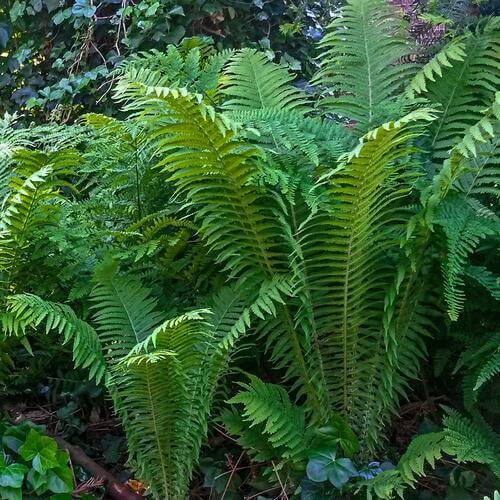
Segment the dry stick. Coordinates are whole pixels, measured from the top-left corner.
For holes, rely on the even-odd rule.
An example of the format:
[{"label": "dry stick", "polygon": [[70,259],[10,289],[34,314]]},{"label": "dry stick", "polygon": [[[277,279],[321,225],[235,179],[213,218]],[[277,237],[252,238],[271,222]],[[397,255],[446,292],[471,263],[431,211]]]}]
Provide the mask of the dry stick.
[{"label": "dry stick", "polygon": [[239,457],[233,468],[229,477],[222,495],[221,500],[224,500],[226,494],[233,476],[243,456],[244,452],[242,452]]},{"label": "dry stick", "polygon": [[112,498],[118,500],[140,500],[144,498],[143,496],[135,493],[125,484],[118,482],[114,476],[103,468],[92,459],[79,447],[68,443],[62,438],[56,436],[54,439],[60,447],[68,451],[73,462],[81,466],[95,477],[103,480],[106,485],[106,493]]},{"label": "dry stick", "polygon": [[[284,484],[282,482],[278,472],[275,465],[274,461],[272,461],[272,466],[275,473],[277,477],[282,490],[282,494],[284,495],[284,499],[287,500],[288,500],[288,497],[285,488]],[[286,482],[285,480],[285,484],[286,486]]]}]

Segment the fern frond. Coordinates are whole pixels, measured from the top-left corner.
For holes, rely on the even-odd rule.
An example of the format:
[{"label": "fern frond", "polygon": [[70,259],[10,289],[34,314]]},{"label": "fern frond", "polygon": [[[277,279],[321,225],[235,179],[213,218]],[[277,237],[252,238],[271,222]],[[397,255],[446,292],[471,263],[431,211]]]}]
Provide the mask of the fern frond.
[{"label": "fern frond", "polygon": [[218,52],[208,45],[204,44],[200,40],[196,44],[184,42],[178,47],[170,44],[164,53],[154,49],[149,52],[142,52],[126,59],[116,71],[122,81],[138,82],[149,87],[165,88],[169,87],[186,87],[191,91],[209,95],[214,98],[222,68],[234,53],[231,49]]},{"label": "fern frond", "polygon": [[323,100],[322,105],[327,112],[335,112],[357,122],[356,128],[362,133],[380,124],[401,114],[397,93],[411,75],[413,69],[411,64],[399,64],[399,60],[410,53],[410,48],[407,42],[397,34],[399,22],[396,18],[396,13],[384,0],[349,0],[343,8],[340,17],[330,25],[319,46],[323,51],[320,57],[321,61],[321,68],[314,81],[326,88],[327,95]]},{"label": "fern frond", "polygon": [[462,198],[458,196],[450,196],[440,205],[436,213],[435,223],[442,227],[447,237],[447,254],[442,266],[445,285],[444,295],[448,305],[448,313],[453,322],[457,319],[465,300],[465,294],[463,290],[463,275],[468,255],[474,250],[482,239],[488,236],[498,234],[499,226],[499,220],[482,217]]},{"label": "fern frond", "polygon": [[223,83],[220,89],[227,99],[223,104],[223,109],[229,111],[275,108],[306,111],[308,106],[308,101],[304,93],[290,84],[294,77],[284,67],[270,62],[265,54],[249,48],[245,48],[236,53],[231,59],[225,70]]},{"label": "fern frond", "polygon": [[500,477],[500,460],[499,462],[500,441],[499,436],[492,440],[491,430],[483,427],[480,422],[471,420],[461,415],[457,412],[453,410],[449,410],[447,416],[443,419],[446,449],[447,453],[454,455],[457,461],[462,462],[466,462],[473,461],[488,465],[497,476]]},{"label": "fern frond", "polygon": [[105,359],[112,365],[116,364],[121,358],[125,356],[139,343],[145,340],[164,319],[164,315],[156,310],[157,302],[135,277],[119,276],[115,265],[107,264],[96,272],[96,284],[90,297],[95,304],[91,307],[95,310],[94,319],[101,342],[105,348]]},{"label": "fern frond", "polygon": [[415,482],[419,476],[425,475],[424,466],[428,463],[433,469],[435,466],[435,462],[442,457],[445,446],[445,441],[446,437],[444,432],[435,432],[420,435],[413,439],[407,449],[398,462],[397,470],[401,473],[403,480],[411,484]]},{"label": "fern frond", "polygon": [[163,158],[158,166],[168,173],[180,192],[186,196],[189,205],[196,208],[196,219],[201,221],[200,232],[211,249],[216,253],[218,262],[224,263],[234,277],[249,273],[271,273],[276,269],[284,269],[284,257],[275,238],[278,232],[273,214],[273,201],[260,192],[250,183],[259,170],[258,159],[259,150],[241,141],[233,140],[234,133],[227,129],[221,117],[189,95],[177,93],[171,93],[159,98],[144,98],[144,117],[168,116],[169,122],[158,128],[155,134],[159,151]]},{"label": "fern frond", "polygon": [[79,156],[75,151],[66,150],[58,152],[46,154],[35,151],[19,151],[14,158],[17,163],[15,173],[9,181],[9,193],[4,202],[4,206],[0,219],[0,280],[4,291],[13,291],[14,283],[26,257],[24,254],[30,243],[30,235],[35,229],[39,230],[51,222],[56,207],[54,202],[61,199],[60,190],[62,186],[72,188],[70,184],[64,181],[64,176],[70,174],[79,161]]},{"label": "fern frond", "polygon": [[414,123],[409,119],[387,124],[363,138],[358,148],[345,157],[345,163],[329,176],[325,193],[331,201],[331,209],[325,212],[320,210],[300,228],[299,239],[307,281],[300,285],[308,288],[315,330],[319,343],[329,397],[335,411],[346,417],[365,443],[370,446],[379,440],[365,440],[374,420],[380,420],[376,402],[379,395],[381,370],[386,358],[382,332],[383,296],[393,275],[393,266],[389,264],[388,256],[399,248],[393,232],[395,221],[404,220],[400,200],[409,194],[409,185],[405,184],[404,164],[400,160],[413,151],[409,143],[415,134]]},{"label": "fern frond", "polygon": [[478,27],[475,33],[469,33],[464,40],[465,46],[464,51],[466,55],[462,61],[457,61],[445,72],[441,78],[436,78],[434,82],[428,82],[427,91],[424,95],[433,105],[438,104],[442,106],[442,112],[439,117],[430,128],[431,144],[436,159],[446,158],[452,148],[468,129],[481,119],[482,112],[492,103],[500,81],[499,66],[500,68],[500,40],[498,36],[498,19],[494,18],[490,20],[485,24]]},{"label": "fern frond", "polygon": [[291,110],[279,108],[263,108],[259,109],[241,109],[224,114],[244,128],[238,133],[275,155],[279,156],[286,152],[293,152],[307,158],[314,165],[318,165],[321,159],[328,161],[336,159],[352,147],[353,141],[346,128],[332,120],[322,120],[316,117],[304,116],[303,111]]},{"label": "fern frond", "polygon": [[[196,314],[191,313],[164,323],[153,332],[151,339],[147,338],[121,360],[114,368],[113,379],[120,381],[119,387],[111,389],[116,409],[124,424],[127,435],[129,452],[132,460],[137,463],[139,476],[145,481],[157,498],[174,499],[182,498],[187,490],[193,467],[206,432],[208,411],[208,391],[203,387],[204,367],[203,349],[206,342],[210,342],[211,332],[209,324],[202,319],[203,312]],[[202,387],[198,387],[201,378]]]},{"label": "fern frond", "polygon": [[490,271],[484,267],[478,266],[468,266],[465,270],[465,275],[478,283],[486,289],[491,295],[495,300],[500,300],[500,277]]},{"label": "fern frond", "polygon": [[476,382],[473,388],[474,392],[478,390],[486,383],[494,377],[500,373],[500,347],[498,347],[495,352],[494,352],[488,357],[486,359],[480,368],[477,377]]},{"label": "fern frond", "polygon": [[452,67],[454,63],[451,61],[462,61],[466,55],[464,51],[465,47],[464,42],[462,37],[456,37],[439,51],[436,55],[417,72],[405,90],[406,94],[411,98],[423,92],[427,92],[427,82],[430,81],[434,82],[436,77],[443,77],[443,69],[446,75],[446,68]]},{"label": "fern frond", "polygon": [[28,326],[36,330],[45,323],[44,330],[46,334],[51,330],[57,331],[63,338],[65,343],[71,342],[73,349],[73,360],[76,368],[85,368],[89,370],[89,379],[95,379],[97,384],[104,378],[106,367],[101,345],[95,330],[87,323],[77,317],[72,309],[68,305],[46,301],[36,295],[24,293],[7,297],[6,307],[9,314],[7,321],[3,321],[6,316],[2,316],[2,324],[4,332],[17,334],[26,334]]},{"label": "fern frond", "polygon": [[302,460],[307,449],[307,433],[304,413],[301,408],[295,406],[291,403],[287,393],[282,387],[272,384],[266,384],[256,377],[249,374],[250,382],[240,384],[243,390],[227,402],[234,405],[243,404],[242,418],[250,428],[257,427],[272,447],[277,450],[277,455],[293,462]]}]

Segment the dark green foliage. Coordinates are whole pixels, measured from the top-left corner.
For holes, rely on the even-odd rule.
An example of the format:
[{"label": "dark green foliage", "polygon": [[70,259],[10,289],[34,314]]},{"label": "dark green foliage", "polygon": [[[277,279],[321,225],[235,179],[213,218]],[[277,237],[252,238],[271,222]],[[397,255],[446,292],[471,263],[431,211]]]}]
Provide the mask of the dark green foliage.
[{"label": "dark green foliage", "polygon": [[37,498],[53,498],[57,494],[57,498],[69,499],[74,488],[72,471],[70,466],[68,452],[59,449],[54,439],[43,434],[42,430],[25,422],[16,426],[0,422],[0,495],[3,500],[20,500],[28,495],[32,495]]},{"label": "dark green foliage", "polygon": [[[498,241],[498,124],[497,19],[490,19],[450,41],[429,61],[405,63],[415,47],[406,37],[395,12],[381,0],[350,0],[322,43],[321,67],[315,80],[320,97],[295,88],[290,72],[254,49],[218,52],[212,45],[192,38],[165,51],[144,52],[125,61],[115,73],[114,97],[121,107],[122,119],[88,113],[79,124],[53,131],[54,150],[31,131],[11,132],[5,118],[6,165],[16,165],[6,181],[0,253],[3,288],[2,374],[11,372],[18,340],[29,348],[27,337],[56,334],[72,345],[75,364],[106,387],[127,436],[130,465],[155,498],[181,498],[187,493],[210,424],[220,418],[270,483],[291,495],[314,482],[323,492],[364,488],[381,499],[403,494],[446,454],[458,463],[476,461],[498,475],[494,412],[484,399],[499,380],[498,336],[493,314],[498,310],[498,267],[492,253]],[[416,437],[394,468],[383,467],[373,457],[386,453],[385,431],[402,400],[420,387],[422,363],[441,341],[449,349],[445,357],[463,380],[463,393],[450,403],[468,413],[447,412],[440,429]]]},{"label": "dark green foliage", "polygon": [[97,4],[88,0],[13,0],[0,5],[0,48],[4,53],[0,61],[0,99],[3,109],[9,110],[26,105],[37,118],[51,117],[64,122],[91,110],[114,112],[109,97],[109,79],[112,72],[127,56],[152,49],[163,51],[171,44],[176,44],[184,38],[193,36],[212,37],[219,49],[252,44],[271,53],[270,44],[281,61],[296,70],[302,69],[309,75],[314,65],[311,40],[321,36],[322,27],[330,17],[337,4],[335,0],[320,2],[310,0],[261,2],[257,0],[240,2],[183,0],[176,2],[170,0],[146,1],[124,4],[111,0],[103,0]]}]

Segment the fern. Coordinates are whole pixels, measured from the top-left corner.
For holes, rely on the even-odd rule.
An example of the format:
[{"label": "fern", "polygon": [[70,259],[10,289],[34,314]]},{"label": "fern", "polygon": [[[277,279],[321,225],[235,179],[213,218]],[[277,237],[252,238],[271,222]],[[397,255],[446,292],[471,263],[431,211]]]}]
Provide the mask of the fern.
[{"label": "fern", "polygon": [[398,92],[413,70],[411,64],[397,62],[410,53],[410,49],[404,38],[398,36],[398,21],[394,10],[383,0],[349,0],[342,10],[342,14],[330,26],[320,45],[323,52],[320,57],[321,67],[315,78],[315,83],[325,86],[327,93],[321,104],[327,112],[334,112],[357,122],[356,128],[362,133],[400,115],[402,103],[398,100]]},{"label": "fern", "polygon": [[447,157],[449,151],[463,134],[481,118],[481,112],[493,102],[495,92],[500,81],[498,72],[499,60],[499,40],[497,34],[498,19],[493,19],[478,27],[475,33],[469,33],[466,37],[464,51],[466,55],[462,61],[458,61],[439,78],[427,85],[428,92],[424,94],[433,104],[440,104],[442,108],[442,113],[430,129],[431,139],[431,145],[436,159],[441,159]]},{"label": "fern", "polygon": [[240,383],[243,390],[227,402],[234,405],[243,404],[241,416],[243,420],[250,429],[250,433],[242,431],[244,435],[243,442],[251,449],[260,450],[255,444],[250,443],[252,428],[256,427],[257,433],[261,435],[271,448],[275,450],[275,456],[280,457],[293,462],[303,460],[307,449],[307,433],[304,411],[290,403],[288,395],[282,387],[272,384],[266,384],[256,377],[249,375],[250,383]]},{"label": "fern", "polygon": [[263,108],[259,109],[238,109],[224,114],[244,128],[238,133],[258,144],[273,155],[279,156],[288,155],[294,153],[308,159],[313,165],[317,165],[322,161],[330,161],[336,159],[353,145],[353,141],[346,129],[336,122],[307,116],[301,111],[276,108]]},{"label": "fern", "polygon": [[487,290],[495,300],[500,300],[500,277],[496,275],[487,269],[483,267],[479,266],[468,266],[465,270],[465,275],[481,285]]},{"label": "fern", "polygon": [[78,155],[72,151],[64,151],[48,154],[26,151],[21,151],[16,154],[15,159],[17,163],[16,173],[9,182],[9,194],[4,202],[5,206],[0,221],[0,278],[4,292],[14,290],[16,281],[23,264],[24,254],[30,243],[29,237],[34,228],[39,229],[50,222],[55,209],[53,202],[60,197],[59,190],[63,185],[71,186],[62,180],[79,161]]},{"label": "fern", "polygon": [[63,338],[65,343],[71,342],[73,346],[73,359],[75,367],[87,368],[89,372],[89,379],[95,379],[97,384],[104,378],[105,370],[105,363],[100,342],[94,329],[87,323],[78,318],[69,306],[46,301],[35,295],[26,293],[7,297],[7,313],[1,317],[4,333],[26,334],[28,327],[37,329],[45,322],[45,333],[55,329]]},{"label": "fern", "polygon": [[426,82],[430,81],[434,82],[436,77],[443,78],[443,69],[446,75],[446,68],[453,67],[453,61],[462,61],[466,55],[464,51],[465,46],[462,37],[456,37],[439,51],[435,56],[418,71],[409,84],[405,91],[410,98],[412,98],[421,93],[427,91]]},{"label": "fern", "polygon": [[442,457],[446,437],[444,432],[434,432],[421,435],[413,439],[407,449],[398,462],[397,470],[401,473],[401,476],[405,482],[414,483],[418,477],[425,475],[424,467],[427,462],[433,469],[435,466],[435,462]]},{"label": "fern", "polygon": [[445,284],[444,296],[448,304],[448,314],[452,320],[456,320],[465,300],[465,295],[463,289],[463,275],[467,257],[477,246],[482,238],[498,233],[498,221],[479,216],[474,209],[461,198],[453,197],[442,203],[436,214],[435,222],[443,227],[447,240],[448,252],[442,266]]},{"label": "fern", "polygon": [[288,110],[306,110],[308,102],[305,96],[301,91],[290,84],[293,78],[284,67],[269,62],[267,56],[253,49],[242,49],[233,56],[227,65],[221,90],[226,98],[222,108],[229,111],[251,110],[277,108]]},{"label": "fern", "polygon": [[[373,409],[380,388],[378,378],[385,359],[381,330],[383,310],[383,294],[392,276],[391,268],[386,259],[389,252],[396,250],[397,244],[392,233],[394,221],[402,216],[400,200],[408,194],[409,188],[403,181],[403,164],[397,162],[412,150],[407,144],[413,136],[411,116],[399,122],[389,123],[360,141],[360,146],[346,157],[345,166],[329,178],[327,193],[331,200],[332,209],[325,213],[320,211],[301,229],[300,240],[307,280],[301,286],[307,287],[312,306],[314,330],[320,344],[327,387],[334,410],[345,416],[365,440],[372,419],[379,419],[380,415]],[[424,112],[423,117],[430,118]]]},{"label": "fern", "polygon": [[206,94],[210,100],[216,99],[216,90],[219,80],[221,70],[233,54],[233,50],[228,50],[217,52],[209,45],[198,39],[185,40],[178,48],[170,44],[165,53],[154,50],[137,54],[124,61],[117,70],[117,74],[122,81],[138,82],[150,88],[185,87],[195,93]]},{"label": "fern", "polygon": [[453,410],[449,410],[447,415],[443,421],[447,452],[454,455],[459,462],[475,461],[489,466],[496,475],[500,478],[500,464],[499,460],[500,438],[492,433],[485,423],[479,420],[473,421],[459,414]]}]

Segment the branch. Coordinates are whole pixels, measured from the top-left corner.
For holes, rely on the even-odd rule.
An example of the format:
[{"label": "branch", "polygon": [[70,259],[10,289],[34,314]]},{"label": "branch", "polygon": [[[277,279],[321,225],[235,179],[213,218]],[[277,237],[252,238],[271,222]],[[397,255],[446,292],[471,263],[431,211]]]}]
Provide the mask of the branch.
[{"label": "branch", "polygon": [[91,475],[104,481],[106,485],[106,493],[112,498],[118,500],[141,500],[145,497],[134,492],[125,484],[121,483],[109,472],[104,469],[86,454],[80,447],[70,444],[62,438],[55,436],[54,438],[60,448],[65,449],[69,452],[72,461],[87,470]]}]

